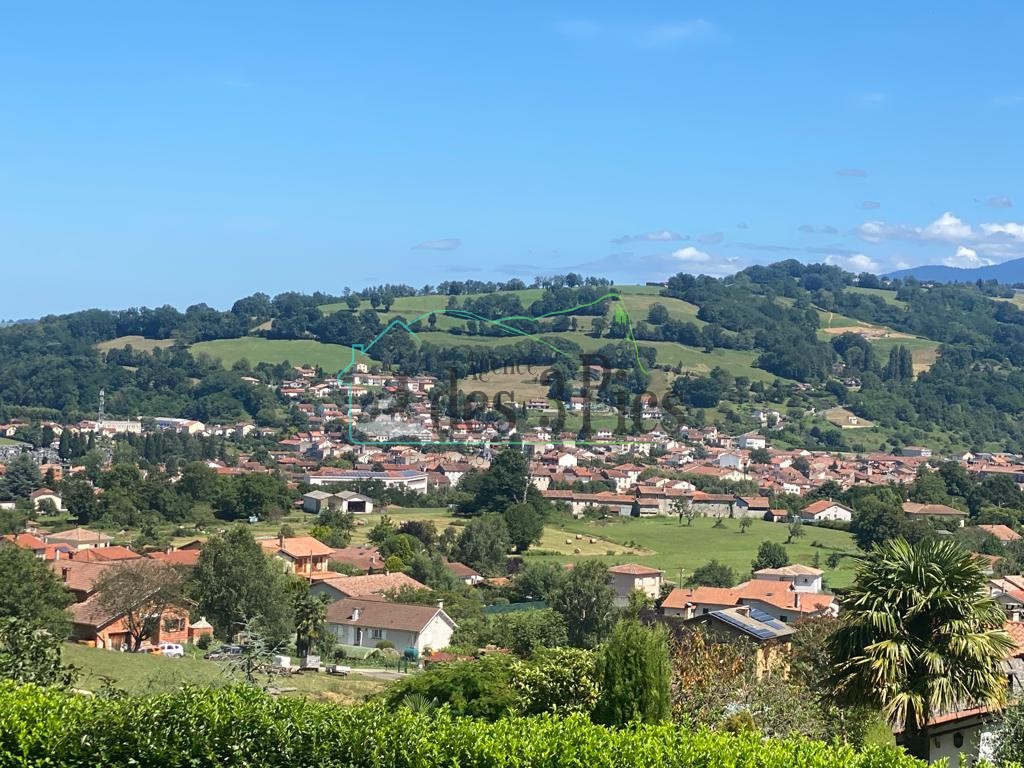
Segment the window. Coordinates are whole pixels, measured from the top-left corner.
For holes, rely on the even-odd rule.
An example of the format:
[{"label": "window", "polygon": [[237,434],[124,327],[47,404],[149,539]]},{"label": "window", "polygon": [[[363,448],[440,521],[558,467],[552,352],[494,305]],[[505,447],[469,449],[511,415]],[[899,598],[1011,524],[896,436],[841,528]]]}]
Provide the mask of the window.
[{"label": "window", "polygon": [[708,614],[710,610],[711,609],[705,608],[702,609],[702,614]]},{"label": "window", "polygon": [[168,616],[163,619],[163,632],[179,632],[185,630],[185,621],[183,618],[179,617]]},{"label": "window", "polygon": [[383,639],[384,635],[384,631],[381,629],[373,629],[371,635],[373,639]]},{"label": "window", "polygon": [[784,623],[788,622],[788,617],[785,615],[780,615],[779,620]]}]

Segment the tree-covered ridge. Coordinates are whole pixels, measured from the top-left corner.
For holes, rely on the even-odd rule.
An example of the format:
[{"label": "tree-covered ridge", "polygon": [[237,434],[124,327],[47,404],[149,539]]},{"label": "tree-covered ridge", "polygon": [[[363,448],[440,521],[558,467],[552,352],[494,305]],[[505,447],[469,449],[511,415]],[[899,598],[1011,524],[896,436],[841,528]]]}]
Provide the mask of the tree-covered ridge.
[{"label": "tree-covered ridge", "polygon": [[[801,382],[819,409],[838,405],[911,443],[941,433],[956,447],[1021,449],[1024,439],[1024,311],[1002,298],[1008,290],[991,284],[924,286],[912,280],[883,282],[873,275],[852,275],[836,267],[787,261],[748,269],[723,279],[681,274],[671,277],[644,313],[629,317],[631,329],[613,309],[615,288],[606,281],[572,274],[537,280],[529,288],[522,282],[449,281],[435,286],[384,285],[357,292],[256,294],[239,300],[226,312],[198,304],[182,312],[170,307],[83,311],[0,327],[0,406],[11,414],[68,420],[95,414],[99,390],[105,388],[110,416],[174,415],[221,423],[244,420],[280,425],[289,418],[271,389],[242,380],[244,374],[273,385],[291,376],[291,366],[237,363],[230,372],[187,347],[196,342],[248,336],[350,345],[376,339],[372,359],[401,373],[468,376],[485,361],[552,366],[559,372],[549,394],[564,400],[587,384],[579,361],[595,351],[629,374],[619,386],[635,394],[650,386],[649,372],[661,368],[668,376],[661,379],[686,407],[686,423],[701,425],[704,409],[788,402],[793,396],[791,381]],[[748,364],[780,378],[774,385],[714,366],[692,369],[687,361],[721,351],[747,356]],[[793,425],[786,441],[813,447],[857,449],[856,440],[833,429]],[[911,358],[911,341],[938,344],[937,359],[926,371]],[[134,336],[171,342],[169,347],[151,349],[109,348],[111,340]],[[863,326],[844,334],[823,326],[833,315]],[[508,323],[531,337],[514,335],[490,321],[510,314],[529,318]],[[391,308],[412,302],[435,309],[406,317]],[[404,321],[424,339],[415,339],[400,329],[384,332],[396,318]],[[682,364],[672,362],[671,349],[691,350]],[[882,345],[865,330],[891,335]],[[599,395],[613,403],[617,394],[608,388]]]}]

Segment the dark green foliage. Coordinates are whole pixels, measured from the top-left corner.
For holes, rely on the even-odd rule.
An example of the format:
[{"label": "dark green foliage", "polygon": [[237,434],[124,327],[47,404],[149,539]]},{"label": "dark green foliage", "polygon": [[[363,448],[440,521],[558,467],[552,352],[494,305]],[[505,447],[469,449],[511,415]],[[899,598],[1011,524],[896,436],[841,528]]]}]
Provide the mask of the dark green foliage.
[{"label": "dark green foliage", "polygon": [[507,556],[511,543],[507,526],[503,517],[496,513],[488,513],[471,520],[463,529],[457,542],[454,554],[456,560],[469,565],[483,574],[490,576],[505,575]]},{"label": "dark green foliage", "polygon": [[623,620],[616,625],[606,646],[601,650],[598,663],[601,692],[593,717],[596,722],[614,726],[622,726],[632,722],[657,723],[668,719],[670,712],[670,672],[667,633],[663,626],[648,627],[635,620]]},{"label": "dark green foliage", "polygon": [[10,616],[0,618],[0,680],[9,680],[19,683],[33,683],[44,686],[68,686],[76,675],[73,669],[62,664],[61,657],[62,640],[29,620]]},{"label": "dark green foliage", "polygon": [[5,542],[0,542],[0,584],[4,585],[0,591],[0,618],[14,618],[46,631],[59,640],[66,638],[70,630],[70,617],[66,609],[73,603],[72,595],[54,572],[30,551]]},{"label": "dark green foliage", "polygon": [[598,768],[645,768],[652,765],[704,768],[721,765],[755,765],[764,768],[924,768],[926,764],[892,748],[875,748],[862,754],[847,746],[802,739],[765,739],[759,734],[739,734],[681,728],[672,724],[615,730],[589,723],[587,716],[514,718],[491,724],[441,711],[418,713],[407,707],[375,703],[352,709],[290,697],[272,697],[252,688],[191,689],[150,697],[89,698],[31,686],[0,685],[0,761],[14,765],[47,765],[56,768],[83,768],[96,765],[245,766],[252,768],[319,765],[370,766],[417,768],[459,764],[487,768],[518,766],[557,768],[570,764]]},{"label": "dark green foliage", "polygon": [[265,555],[262,548],[254,539],[248,528],[238,525],[223,534],[212,536],[204,546],[189,585],[189,593],[197,605],[197,611],[211,622],[218,639],[229,640],[248,623],[259,629],[273,644],[285,639],[293,629],[292,603],[289,597],[289,579],[280,562]]},{"label": "dark green foliage", "polygon": [[606,637],[615,620],[614,591],[610,585],[611,576],[603,562],[590,560],[577,563],[564,581],[552,591],[548,599],[549,605],[565,619],[570,644],[577,647],[590,648],[595,646]]},{"label": "dark green foliage", "polygon": [[733,569],[717,560],[713,559],[704,565],[697,568],[687,581],[687,585],[694,586],[703,586],[727,588],[734,586],[737,582],[737,578]]},{"label": "dark green foliage", "polygon": [[789,556],[784,546],[780,543],[768,541],[763,541],[759,547],[757,554],[751,565],[751,570],[755,571],[767,568],[779,568],[790,564]]}]

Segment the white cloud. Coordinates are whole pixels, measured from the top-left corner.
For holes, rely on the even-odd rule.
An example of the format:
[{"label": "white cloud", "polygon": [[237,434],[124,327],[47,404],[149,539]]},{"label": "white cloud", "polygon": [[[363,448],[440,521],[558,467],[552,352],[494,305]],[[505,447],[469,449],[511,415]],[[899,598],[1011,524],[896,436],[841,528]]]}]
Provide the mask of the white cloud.
[{"label": "white cloud", "polygon": [[417,250],[427,250],[448,251],[457,249],[463,244],[460,238],[445,238],[444,239],[430,240],[422,242],[413,247]]},{"label": "white cloud", "polygon": [[711,255],[692,246],[687,247],[673,251],[672,256],[677,260],[694,263],[704,263],[711,260]]},{"label": "white cloud", "polygon": [[944,259],[943,263],[947,266],[955,267],[970,268],[990,265],[994,262],[988,258],[979,257],[977,251],[971,248],[961,245],[957,249],[954,255]]},{"label": "white cloud", "polygon": [[940,217],[925,227],[921,232],[923,239],[953,242],[966,240],[973,237],[973,231],[971,226],[949,212],[944,212]]},{"label": "white cloud", "polygon": [[634,242],[663,242],[684,241],[688,239],[688,236],[669,230],[660,230],[632,235],[625,235],[611,240],[615,244],[624,244]]},{"label": "white cloud", "polygon": [[925,243],[943,243],[957,245],[969,245],[977,252],[1006,259],[1024,254],[1024,224],[1015,222],[985,223],[975,226],[948,212],[944,212],[939,218],[923,227],[890,224],[883,221],[867,221],[854,231],[864,241],[874,243],[897,240],[915,241]]},{"label": "white cloud", "polygon": [[877,273],[880,269],[880,264],[865,254],[861,253],[847,255],[830,254],[825,259],[825,263],[832,265],[839,266],[849,271],[857,273],[866,272]]}]

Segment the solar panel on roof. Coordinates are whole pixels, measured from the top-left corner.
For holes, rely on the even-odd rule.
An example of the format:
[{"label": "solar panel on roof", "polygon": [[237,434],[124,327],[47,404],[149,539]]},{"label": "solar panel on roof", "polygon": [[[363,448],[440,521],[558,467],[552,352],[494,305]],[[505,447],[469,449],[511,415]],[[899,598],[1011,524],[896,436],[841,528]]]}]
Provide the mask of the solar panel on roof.
[{"label": "solar panel on roof", "polygon": [[751,622],[733,612],[727,611],[715,611],[710,614],[722,621],[761,640],[766,640],[775,637],[776,633],[767,627],[763,626],[762,622]]}]

